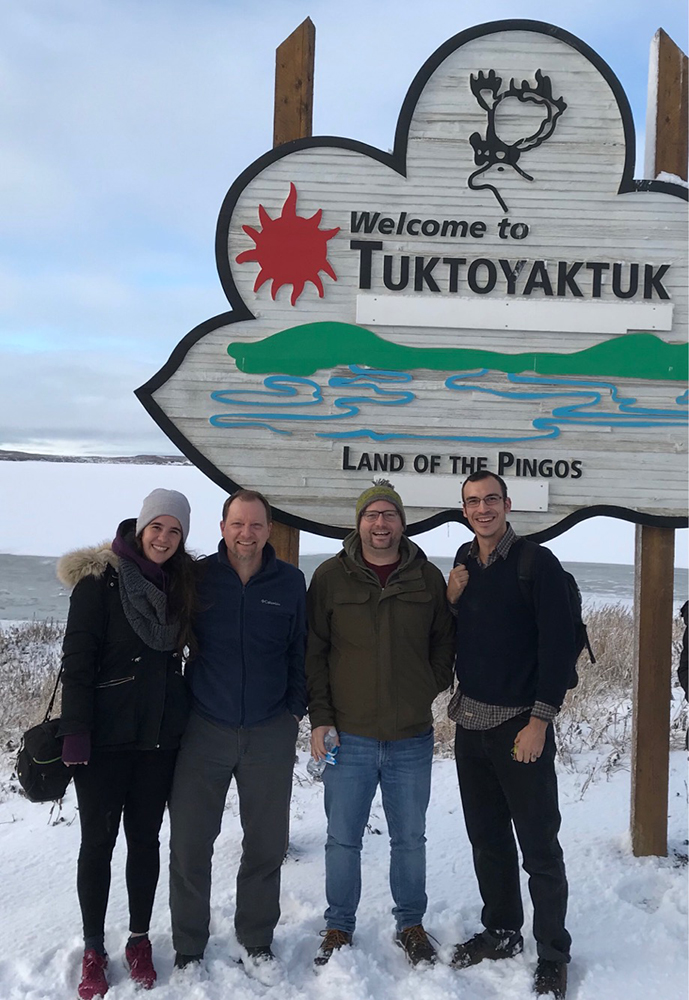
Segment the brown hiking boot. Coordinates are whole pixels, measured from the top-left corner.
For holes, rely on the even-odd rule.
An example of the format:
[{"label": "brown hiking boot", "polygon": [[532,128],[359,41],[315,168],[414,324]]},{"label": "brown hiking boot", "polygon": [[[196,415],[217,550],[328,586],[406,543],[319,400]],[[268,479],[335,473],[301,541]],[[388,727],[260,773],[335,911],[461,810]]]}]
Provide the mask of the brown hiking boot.
[{"label": "brown hiking boot", "polygon": [[565,1000],[567,987],[567,963],[538,959],[534,980],[534,992],[539,996],[551,997],[555,1000]]},{"label": "brown hiking boot", "polygon": [[322,966],[328,963],[335,950],[339,950],[344,946],[351,946],[352,942],[352,935],[336,928],[331,928],[321,932],[323,939],[313,963],[317,966]]},{"label": "brown hiking boot", "polygon": [[436,952],[424,927],[420,924],[400,930],[395,937],[395,941],[404,951],[409,962],[415,966],[421,963],[433,964],[436,960]]}]

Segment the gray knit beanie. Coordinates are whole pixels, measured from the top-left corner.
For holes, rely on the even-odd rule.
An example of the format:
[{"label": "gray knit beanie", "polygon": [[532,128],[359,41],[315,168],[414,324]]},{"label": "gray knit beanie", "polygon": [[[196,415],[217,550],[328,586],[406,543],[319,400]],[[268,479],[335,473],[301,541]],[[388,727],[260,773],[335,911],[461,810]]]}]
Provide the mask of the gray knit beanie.
[{"label": "gray knit beanie", "polygon": [[183,541],[186,541],[190,524],[190,506],[186,497],[178,491],[160,488],[152,491],[145,499],[136,523],[136,535],[138,536],[151,521],[162,515],[169,515],[177,518],[181,526]]},{"label": "gray knit beanie", "polygon": [[357,501],[355,514],[357,530],[361,516],[367,507],[373,502],[377,500],[384,500],[389,502],[396,506],[398,510],[404,526],[406,527],[406,516],[403,504],[400,496],[395,490],[390,482],[384,479],[374,480],[374,485],[362,492]]}]

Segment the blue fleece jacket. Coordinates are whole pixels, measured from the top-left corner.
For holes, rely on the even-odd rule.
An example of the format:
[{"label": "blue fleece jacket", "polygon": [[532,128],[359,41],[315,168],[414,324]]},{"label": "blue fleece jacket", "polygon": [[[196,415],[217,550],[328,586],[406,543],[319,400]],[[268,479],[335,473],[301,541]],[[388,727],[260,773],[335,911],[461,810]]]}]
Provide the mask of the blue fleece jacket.
[{"label": "blue fleece jacket", "polygon": [[221,540],[217,553],[200,561],[198,612],[193,623],[200,653],[187,664],[186,672],[195,710],[209,721],[233,728],[257,726],[288,710],[300,718],[306,711],[306,688],[304,666],[306,628],[304,576],[300,570],[277,558],[269,542],[264,549],[261,569],[244,585],[228,560],[225,543]]}]

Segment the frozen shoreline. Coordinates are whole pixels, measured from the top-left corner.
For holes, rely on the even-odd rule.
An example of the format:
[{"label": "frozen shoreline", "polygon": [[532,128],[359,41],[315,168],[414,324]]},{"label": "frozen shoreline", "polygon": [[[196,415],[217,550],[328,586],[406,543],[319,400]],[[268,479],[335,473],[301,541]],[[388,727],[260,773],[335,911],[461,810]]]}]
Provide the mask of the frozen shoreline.
[{"label": "frozen shoreline", "polygon": [[[56,556],[22,556],[0,553],[0,622],[62,620],[66,619],[68,609],[69,593],[58,581],[55,574]],[[604,604],[620,604],[629,608],[633,605],[634,573],[633,567],[628,565],[581,562],[565,562],[565,566],[578,580],[584,603],[596,608]],[[686,598],[689,586],[688,571],[682,568],[675,568],[675,610],[677,611]],[[316,566],[332,554],[326,551],[318,553],[304,553],[299,562],[308,582]],[[436,556],[429,557],[447,575],[452,565],[452,556]]]}]

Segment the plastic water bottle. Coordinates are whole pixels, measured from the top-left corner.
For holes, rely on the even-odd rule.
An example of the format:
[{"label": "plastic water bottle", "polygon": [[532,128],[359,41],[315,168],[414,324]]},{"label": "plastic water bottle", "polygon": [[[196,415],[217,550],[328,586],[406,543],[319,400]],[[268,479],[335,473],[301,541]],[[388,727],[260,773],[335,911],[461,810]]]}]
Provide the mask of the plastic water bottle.
[{"label": "plastic water bottle", "polygon": [[324,759],[316,760],[311,756],[307,763],[307,773],[316,780],[321,780],[327,764],[334,765],[337,763],[337,755],[339,747],[336,741],[338,737],[337,730],[333,727],[328,730],[324,737],[324,743],[326,754]]}]

